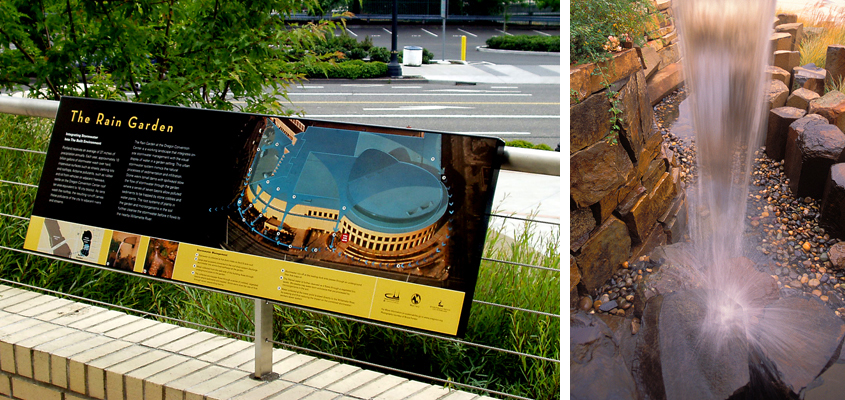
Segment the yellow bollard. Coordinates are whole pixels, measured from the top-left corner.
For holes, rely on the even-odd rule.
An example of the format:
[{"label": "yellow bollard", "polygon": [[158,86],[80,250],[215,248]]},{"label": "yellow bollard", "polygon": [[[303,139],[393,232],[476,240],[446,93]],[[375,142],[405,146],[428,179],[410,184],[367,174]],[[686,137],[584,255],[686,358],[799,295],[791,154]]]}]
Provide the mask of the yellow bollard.
[{"label": "yellow bollard", "polygon": [[461,61],[466,61],[466,37],[467,36],[463,35],[461,37]]}]

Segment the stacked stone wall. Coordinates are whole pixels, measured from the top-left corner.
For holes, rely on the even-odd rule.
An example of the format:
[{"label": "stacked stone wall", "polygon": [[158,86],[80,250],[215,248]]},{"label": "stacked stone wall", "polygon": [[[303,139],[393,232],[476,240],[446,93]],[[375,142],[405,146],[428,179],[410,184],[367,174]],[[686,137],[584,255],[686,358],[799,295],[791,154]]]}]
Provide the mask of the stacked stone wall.
[{"label": "stacked stone wall", "polygon": [[[580,294],[592,294],[626,262],[632,261],[659,245],[678,241],[686,224],[684,198],[678,162],[663,141],[662,135],[655,124],[649,89],[642,59],[635,48],[615,54],[613,61],[599,65],[574,66],[570,72],[571,87],[576,91],[570,106],[570,232],[571,298],[574,303]],[[591,71],[602,67],[609,87],[604,87]],[[612,114],[620,118],[615,127],[611,122]]]}]

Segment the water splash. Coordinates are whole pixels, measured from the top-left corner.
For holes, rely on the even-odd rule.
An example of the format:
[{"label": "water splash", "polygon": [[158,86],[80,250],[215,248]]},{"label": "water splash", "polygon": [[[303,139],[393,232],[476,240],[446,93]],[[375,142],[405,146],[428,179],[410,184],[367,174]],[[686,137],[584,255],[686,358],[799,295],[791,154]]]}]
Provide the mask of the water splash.
[{"label": "water splash", "polygon": [[[756,270],[753,262],[744,257],[744,238],[746,210],[755,151],[763,142],[764,98],[768,81],[765,69],[771,58],[770,38],[775,7],[775,0],[675,0],[673,4],[680,39],[697,150],[698,180],[688,191],[691,246],[667,251],[667,257],[679,279],[699,289],[701,303],[707,307],[700,322],[697,355],[701,357],[730,350],[730,341],[736,339],[736,333],[744,331],[749,348],[749,360],[760,359],[759,367],[770,377],[781,374],[780,381],[796,392],[814,378],[831,354],[829,347],[811,327],[826,326],[824,321],[817,323],[800,313],[815,306],[807,306],[804,299],[780,299],[779,289],[772,277]],[[784,363],[777,365],[779,360],[789,360],[790,376],[784,380]]]}]

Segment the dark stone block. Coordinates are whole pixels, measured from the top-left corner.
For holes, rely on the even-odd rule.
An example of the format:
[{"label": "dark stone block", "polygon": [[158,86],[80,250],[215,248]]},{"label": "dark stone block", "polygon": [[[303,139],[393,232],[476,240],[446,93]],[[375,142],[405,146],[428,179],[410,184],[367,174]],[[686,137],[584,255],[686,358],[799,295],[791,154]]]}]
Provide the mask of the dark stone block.
[{"label": "dark stone block", "polygon": [[791,124],[805,115],[806,111],[797,108],[789,107],[779,107],[769,111],[768,126],[766,140],[766,154],[774,160],[781,160],[784,158],[785,148],[789,127]]},{"label": "dark stone block", "polygon": [[785,166],[785,171],[789,180],[789,188],[799,197],[812,197],[816,199],[821,199],[823,192],[826,178],[830,167],[838,158],[845,146],[845,135],[836,126],[829,124],[807,124],[802,133],[798,134],[795,144],[795,153]]},{"label": "dark stone block", "polygon": [[595,228],[597,224],[592,212],[589,208],[581,208],[570,212],[570,251],[577,251],[580,247],[588,238],[591,231]]},{"label": "dark stone block", "polygon": [[570,107],[570,154],[580,150],[584,149],[605,137],[610,132],[611,126],[610,121],[611,113],[610,115],[611,104],[606,95],[606,91],[602,91],[588,97],[582,102],[574,105]]},{"label": "dark stone block", "polygon": [[704,300],[713,295],[724,303],[720,308],[741,314],[741,307],[718,291],[690,290],[655,297],[647,303],[643,317],[642,340],[638,345],[638,358],[641,362],[638,376],[646,372],[649,376],[637,377],[643,380],[641,387],[645,390],[648,398],[663,399],[726,399],[743,390],[750,382],[748,362],[748,345],[744,325],[741,320],[729,320],[718,334],[718,343],[713,336],[702,334],[702,323],[709,314]]},{"label": "dark stone block", "polygon": [[617,399],[622,400],[639,398],[633,378],[624,361],[619,348],[613,339],[614,335],[610,328],[600,319],[593,315],[578,312],[570,316],[570,399],[598,400],[603,399]]},{"label": "dark stone block", "polygon": [[592,292],[604,284],[627,258],[630,252],[631,240],[626,225],[616,217],[611,217],[592,233],[590,239],[580,248],[580,254],[576,255],[576,260],[582,275],[581,280],[586,290]]},{"label": "dark stone block", "polygon": [[[764,309],[757,328],[752,330],[756,335],[755,339],[761,344],[760,350],[775,367],[778,377],[793,393],[798,394],[828,367],[840,353],[842,342],[845,337],[845,323],[817,299],[806,299],[798,297],[791,297],[778,300],[767,305]],[[806,332],[806,335],[797,335],[793,327],[800,327],[800,332]],[[785,335],[784,329],[788,330]]]},{"label": "dark stone block", "polygon": [[571,195],[579,207],[589,206],[599,201],[605,196],[626,183],[633,168],[633,164],[627,153],[618,142],[618,135],[614,134],[605,140],[600,141],[585,149],[570,155],[570,185]]},{"label": "dark stone block", "polygon": [[[820,223],[831,230],[833,235],[840,238],[845,238],[845,163],[838,163],[831,166],[827,179],[822,199],[821,210]],[[832,263],[834,258],[831,258]]]}]

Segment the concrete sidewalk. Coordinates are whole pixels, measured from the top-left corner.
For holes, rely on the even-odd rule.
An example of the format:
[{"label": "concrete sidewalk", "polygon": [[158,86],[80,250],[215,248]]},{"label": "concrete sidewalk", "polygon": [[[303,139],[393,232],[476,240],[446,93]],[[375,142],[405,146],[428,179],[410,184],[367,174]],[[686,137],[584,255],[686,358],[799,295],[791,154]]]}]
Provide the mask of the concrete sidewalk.
[{"label": "concrete sidewalk", "polygon": [[534,233],[531,244],[540,251],[545,249],[544,241],[556,238],[560,240],[561,226],[561,196],[562,178],[558,176],[552,176],[502,170],[499,174],[493,205],[493,214],[516,217],[510,218],[493,217],[490,221],[490,227],[499,231],[510,237],[516,237],[526,230],[526,222],[518,218],[523,218],[538,221],[531,225],[530,232]]},{"label": "concrete sidewalk", "polygon": [[418,67],[410,66],[402,66],[402,72],[405,77],[418,76],[432,82],[480,83],[497,84],[549,84],[560,85],[561,79],[561,69],[558,58],[548,57],[538,58],[538,65],[496,65],[488,63],[454,64],[424,64]]}]

